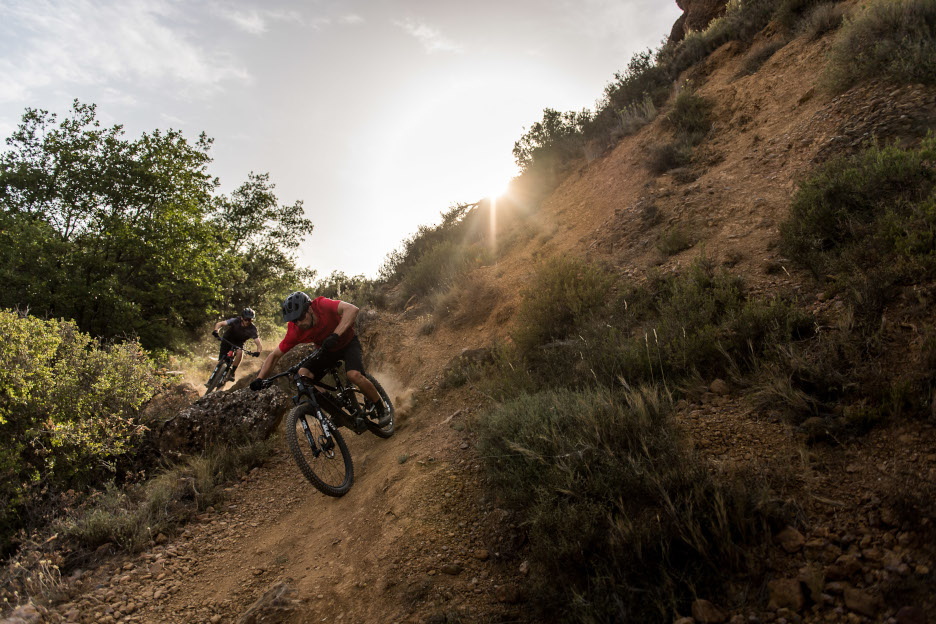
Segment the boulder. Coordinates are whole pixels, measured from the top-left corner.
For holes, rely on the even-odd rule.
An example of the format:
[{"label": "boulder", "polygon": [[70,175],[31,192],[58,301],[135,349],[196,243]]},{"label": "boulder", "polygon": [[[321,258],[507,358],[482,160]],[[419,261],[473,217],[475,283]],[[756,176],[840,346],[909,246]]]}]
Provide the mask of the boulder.
[{"label": "boulder", "polygon": [[669,38],[675,43],[680,41],[691,31],[704,31],[713,20],[724,15],[728,3],[727,0],[676,0],[677,4],[684,12],[674,25]]}]

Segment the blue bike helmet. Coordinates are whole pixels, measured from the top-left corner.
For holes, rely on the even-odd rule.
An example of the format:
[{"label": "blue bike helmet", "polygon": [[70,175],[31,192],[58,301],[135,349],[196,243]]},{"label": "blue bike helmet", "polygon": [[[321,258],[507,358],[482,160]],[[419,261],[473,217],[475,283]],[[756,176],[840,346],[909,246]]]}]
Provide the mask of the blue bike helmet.
[{"label": "blue bike helmet", "polygon": [[255,317],[255,313],[253,309],[247,307],[241,312],[241,317],[246,320],[251,320]]},{"label": "blue bike helmet", "polygon": [[312,300],[306,293],[300,291],[296,291],[287,296],[282,306],[283,322],[294,322],[303,316]]}]

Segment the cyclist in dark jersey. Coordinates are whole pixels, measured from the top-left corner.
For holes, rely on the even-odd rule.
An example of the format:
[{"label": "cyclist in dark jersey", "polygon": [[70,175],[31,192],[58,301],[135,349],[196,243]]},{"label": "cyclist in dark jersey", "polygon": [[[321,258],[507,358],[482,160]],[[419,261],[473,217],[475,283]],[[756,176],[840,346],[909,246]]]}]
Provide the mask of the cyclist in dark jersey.
[{"label": "cyclist in dark jersey", "polygon": [[263,364],[256,380],[250,384],[252,390],[262,389],[262,381],[272,369],[281,356],[299,343],[313,343],[325,350],[325,357],[317,362],[317,370],[300,369],[300,374],[311,377],[340,360],[344,360],[347,378],[361,390],[374,406],[376,421],[379,426],[384,426],[390,422],[390,417],[377,390],[364,374],[362,346],[354,331],[354,321],[360,309],[347,302],[320,297],[313,300],[304,292],[295,292],[289,295],[282,306],[284,321],[288,322],[286,335],[277,348],[270,352]]},{"label": "cyclist in dark jersey", "polygon": [[[253,339],[257,349],[255,352],[248,352],[251,356],[257,357],[262,350],[262,346],[257,329],[253,322],[255,311],[248,307],[243,310],[240,316],[221,321],[216,324],[212,333],[216,337],[225,339],[220,344],[219,361],[230,348],[232,344],[242,348],[248,338]],[[234,381],[237,367],[242,359],[243,351],[237,350],[229,380]],[[228,328],[222,337],[218,332],[224,327]]]}]

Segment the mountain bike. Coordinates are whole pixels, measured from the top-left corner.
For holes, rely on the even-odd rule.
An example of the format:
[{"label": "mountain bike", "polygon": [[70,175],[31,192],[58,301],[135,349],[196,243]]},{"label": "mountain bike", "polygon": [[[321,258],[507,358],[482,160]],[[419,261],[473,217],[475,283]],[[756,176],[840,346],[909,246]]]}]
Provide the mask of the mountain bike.
[{"label": "mountain bike", "polygon": [[302,361],[286,371],[262,381],[262,387],[267,388],[278,378],[288,376],[297,389],[297,394],[292,398],[296,406],[289,414],[285,424],[287,444],[299,468],[311,484],[326,495],[340,497],[349,491],[353,482],[353,463],[345,441],[338,428],[344,427],[359,435],[368,430],[381,438],[389,438],[394,433],[394,408],[386,392],[378,381],[370,374],[365,375],[377,390],[390,418],[388,423],[382,426],[372,420],[377,414],[376,408],[358,388],[348,381],[342,370],[342,362],[338,361],[313,378],[304,377],[297,372],[322,357],[322,350],[318,349]]},{"label": "mountain bike", "polygon": [[[233,375],[233,363],[237,350],[245,351],[242,347],[235,345],[223,338],[217,337],[219,341],[226,343],[231,347],[219,360],[214,370],[206,383],[206,395],[228,383]],[[253,357],[259,356],[259,352],[256,352],[244,351]]]}]

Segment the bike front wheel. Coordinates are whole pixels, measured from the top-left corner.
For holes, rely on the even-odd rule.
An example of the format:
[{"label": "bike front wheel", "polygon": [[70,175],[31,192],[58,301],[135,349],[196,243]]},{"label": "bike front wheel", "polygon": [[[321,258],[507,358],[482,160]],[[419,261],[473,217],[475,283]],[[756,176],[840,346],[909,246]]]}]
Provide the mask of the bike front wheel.
[{"label": "bike front wheel", "polygon": [[206,395],[210,393],[221,386],[230,367],[223,362],[219,362],[206,384]]},{"label": "bike front wheel", "polygon": [[[327,435],[317,414],[317,410],[309,403],[302,403],[290,412],[285,423],[287,444],[296,462],[304,476],[319,490],[329,496],[340,497],[349,491],[353,482],[353,466],[350,454],[343,438],[335,426],[326,419]],[[308,435],[303,424],[308,426]]]}]

